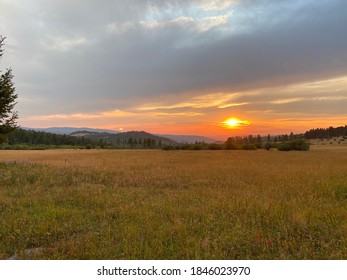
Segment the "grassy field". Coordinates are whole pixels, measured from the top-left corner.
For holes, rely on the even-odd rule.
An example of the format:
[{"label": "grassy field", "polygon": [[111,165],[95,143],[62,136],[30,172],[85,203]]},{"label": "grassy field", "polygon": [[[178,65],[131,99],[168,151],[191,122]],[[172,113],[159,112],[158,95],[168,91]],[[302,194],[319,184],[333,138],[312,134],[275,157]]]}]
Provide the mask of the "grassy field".
[{"label": "grassy field", "polygon": [[200,151],[118,150],[114,151],[90,150],[0,151],[0,259],[16,258],[21,259],[347,259],[347,148],[315,147],[310,152],[246,151]]}]

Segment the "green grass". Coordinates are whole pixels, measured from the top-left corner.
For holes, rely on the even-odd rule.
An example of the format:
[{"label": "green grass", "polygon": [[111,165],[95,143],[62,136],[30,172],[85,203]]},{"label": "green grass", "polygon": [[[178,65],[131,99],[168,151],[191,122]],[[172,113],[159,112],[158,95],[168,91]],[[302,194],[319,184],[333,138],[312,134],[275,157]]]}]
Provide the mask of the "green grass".
[{"label": "green grass", "polygon": [[[347,149],[315,149],[309,152],[245,151],[41,151],[12,151],[0,152],[0,195],[0,259],[7,259],[14,255],[18,258],[49,259],[347,259]],[[28,249],[39,248],[33,254],[29,254]]]}]

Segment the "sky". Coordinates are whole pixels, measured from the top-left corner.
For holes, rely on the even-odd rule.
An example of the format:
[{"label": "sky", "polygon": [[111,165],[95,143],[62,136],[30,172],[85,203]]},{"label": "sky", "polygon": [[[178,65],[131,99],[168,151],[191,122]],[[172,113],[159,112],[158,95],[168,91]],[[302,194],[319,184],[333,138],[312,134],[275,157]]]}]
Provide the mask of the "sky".
[{"label": "sky", "polygon": [[[26,127],[46,127],[59,126],[105,128],[123,131],[144,130],[152,133],[201,135],[223,140],[230,136],[256,134],[300,133],[312,128],[347,125],[347,0],[341,0],[175,0],[73,0],[0,0],[0,35],[6,37],[3,57],[0,63],[0,69],[12,68],[18,97],[16,109],[19,113],[19,125]],[[230,126],[226,120],[231,118],[239,120],[236,126]]]}]

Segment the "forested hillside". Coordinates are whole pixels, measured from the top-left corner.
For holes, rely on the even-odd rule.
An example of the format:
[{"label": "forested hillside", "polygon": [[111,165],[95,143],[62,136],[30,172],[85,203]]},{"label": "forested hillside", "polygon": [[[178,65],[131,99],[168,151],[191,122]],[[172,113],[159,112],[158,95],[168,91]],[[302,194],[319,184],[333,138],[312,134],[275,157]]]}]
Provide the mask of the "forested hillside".
[{"label": "forested hillside", "polygon": [[5,148],[9,149],[13,146],[21,147],[24,148],[23,145],[32,146],[36,146],[40,145],[44,148],[43,146],[61,146],[84,147],[93,147],[99,144],[98,142],[87,139],[83,137],[74,137],[66,135],[61,135],[43,132],[39,132],[31,130],[26,130],[19,128],[12,132],[8,136],[7,143],[5,143]]},{"label": "forested hillside", "polygon": [[104,132],[104,133],[93,132],[87,131],[81,131],[70,134],[71,136],[80,137],[84,137],[96,141],[102,141],[107,144],[112,144],[113,146],[120,147],[124,146],[134,148],[150,148],[161,147],[164,145],[173,145],[177,143],[170,139],[163,137],[158,136],[142,131],[132,131],[121,133],[113,134]]},{"label": "forested hillside", "polygon": [[107,148],[111,149],[142,148],[147,149],[160,148],[165,145],[173,145],[177,143],[170,139],[153,135],[143,131],[140,132],[136,131],[114,134],[85,131],[76,132],[70,135],[64,135],[49,133],[41,131],[28,130],[19,128],[9,134],[5,143],[0,148],[3,149],[42,149],[58,147],[85,148],[89,149],[92,148]]},{"label": "forested hillside", "polygon": [[336,128],[332,127],[326,128],[322,128],[312,129],[304,133],[304,137],[307,139],[320,139],[336,137],[342,137],[347,136],[347,125],[343,126],[337,127]]}]

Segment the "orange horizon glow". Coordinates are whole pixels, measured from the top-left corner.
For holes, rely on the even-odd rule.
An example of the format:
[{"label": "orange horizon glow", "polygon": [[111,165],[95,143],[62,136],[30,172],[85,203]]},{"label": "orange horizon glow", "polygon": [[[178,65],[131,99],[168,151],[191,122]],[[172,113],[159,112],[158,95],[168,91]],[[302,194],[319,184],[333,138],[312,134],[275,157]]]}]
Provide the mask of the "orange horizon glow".
[{"label": "orange horizon glow", "polygon": [[[258,134],[264,136],[269,134],[272,135],[289,134],[290,132],[297,133],[303,133],[308,130],[316,128],[326,128],[330,126],[336,127],[347,125],[347,120],[344,116],[339,118],[333,117],[317,120],[308,118],[300,121],[293,119],[276,119],[268,120],[252,119],[252,121],[247,121],[243,118],[237,120],[241,121],[241,125],[236,128],[225,123],[228,119],[232,125],[238,122],[229,119],[237,119],[235,118],[226,118],[224,122],[216,119],[211,121],[207,120],[202,122],[190,123],[175,123],[173,122],[164,124],[155,122],[149,123],[128,123],[108,124],[100,125],[100,122],[83,121],[79,122],[61,122],[60,120],[56,122],[33,122],[27,123],[21,119],[21,126],[26,127],[38,128],[59,126],[82,127],[86,127],[104,129],[117,130],[121,132],[132,131],[145,131],[149,133],[156,134],[192,135],[206,136],[219,141],[224,141],[228,138],[233,136],[256,135]],[[242,126],[242,122],[246,121]]]},{"label": "orange horizon glow", "polygon": [[311,129],[343,126],[347,124],[347,117],[344,115],[331,115],[321,114],[317,116],[312,114],[303,116],[299,114],[283,114],[272,112],[264,112],[263,115],[256,111],[241,112],[241,110],[237,110],[237,114],[230,115],[228,112],[206,112],[196,116],[180,116],[173,115],[157,116],[149,113],[143,114],[137,112],[119,111],[113,111],[116,116],[104,112],[89,114],[77,114],[33,116],[23,117],[19,119],[19,125],[25,127],[36,128],[59,127],[86,127],[124,131],[145,131],[156,134],[199,135],[219,139],[227,138],[231,136],[254,135],[258,134],[263,135],[271,134],[302,133]]}]

